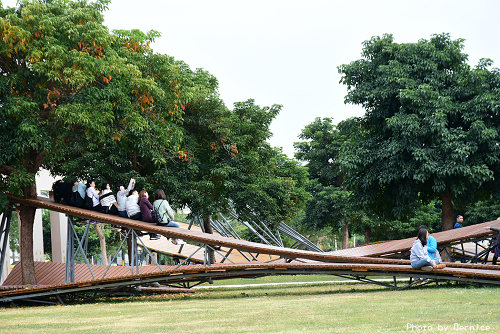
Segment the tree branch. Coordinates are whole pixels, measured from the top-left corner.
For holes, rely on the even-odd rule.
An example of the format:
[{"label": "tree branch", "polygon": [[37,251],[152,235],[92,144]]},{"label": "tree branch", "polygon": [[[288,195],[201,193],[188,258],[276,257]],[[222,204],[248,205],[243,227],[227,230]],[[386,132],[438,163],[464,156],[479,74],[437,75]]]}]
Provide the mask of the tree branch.
[{"label": "tree branch", "polygon": [[10,166],[4,165],[0,165],[0,174],[6,175],[10,175],[14,170],[14,168]]}]

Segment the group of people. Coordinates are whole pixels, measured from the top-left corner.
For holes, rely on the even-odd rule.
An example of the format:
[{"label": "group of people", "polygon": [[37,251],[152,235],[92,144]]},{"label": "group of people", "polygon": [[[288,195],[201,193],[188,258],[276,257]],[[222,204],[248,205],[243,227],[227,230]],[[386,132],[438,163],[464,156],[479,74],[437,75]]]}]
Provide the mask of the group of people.
[{"label": "group of people", "polygon": [[[419,269],[429,271],[437,269],[445,268],[445,264],[441,263],[441,258],[438,250],[437,249],[437,240],[432,236],[430,236],[426,226],[422,224],[419,228],[416,240],[414,242],[410,252],[410,258],[411,266],[415,269]],[[500,257],[500,245],[498,241],[498,235],[493,238],[494,247],[492,246],[493,259],[491,264],[496,265],[498,257]],[[462,228],[463,220],[463,216],[459,215],[457,217],[457,221],[454,226],[454,229]],[[463,258],[461,262],[466,262]]]},{"label": "group of people", "polygon": [[[90,209],[101,212],[120,216],[121,217],[153,223],[152,213],[155,209],[159,217],[156,224],[160,226],[173,227],[179,227],[180,225],[174,221],[174,212],[166,198],[165,192],[161,189],[157,189],[154,194],[154,199],[153,203],[150,202],[148,193],[145,189],[138,192],[135,188],[136,183],[134,179],[130,179],[127,189],[122,183],[118,186],[116,198],[108,182],[103,184],[100,192],[97,191],[95,181],[90,179],[86,185],[77,181],[73,181],[72,192],[73,197],[79,196],[88,203],[84,206]],[[150,233],[150,240],[160,239],[160,235],[154,233]],[[177,244],[178,240],[172,239],[173,244]]]}]

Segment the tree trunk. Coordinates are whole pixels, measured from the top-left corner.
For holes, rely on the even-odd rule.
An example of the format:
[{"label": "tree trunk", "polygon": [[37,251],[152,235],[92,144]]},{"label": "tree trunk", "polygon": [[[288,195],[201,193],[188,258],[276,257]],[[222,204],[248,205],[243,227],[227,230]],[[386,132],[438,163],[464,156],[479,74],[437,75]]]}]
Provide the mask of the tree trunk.
[{"label": "tree trunk", "polygon": [[[211,225],[210,222],[210,216],[208,215],[203,217],[203,227],[205,232],[211,234],[213,234],[213,230]],[[214,264],[215,262],[215,253],[213,249],[207,248],[207,255],[211,264]]]},{"label": "tree trunk", "polygon": [[[19,209],[20,229],[20,245],[22,276],[23,285],[35,285],[37,284],[34,265],[33,242],[33,228],[36,208],[28,206],[21,205]],[[24,198],[32,199],[37,197],[36,184],[24,186],[23,191]]]},{"label": "tree trunk", "polygon": [[365,244],[366,244],[370,243],[371,235],[371,227],[369,226],[365,226],[365,234],[364,232],[365,240]]},{"label": "tree trunk", "polygon": [[349,239],[348,222],[346,221],[344,225],[342,227],[342,249],[345,249],[349,247],[349,243],[348,245]]},{"label": "tree trunk", "polygon": [[452,197],[451,193],[446,193],[442,195],[442,231],[449,230],[453,228],[454,216],[454,211],[452,201]]},{"label": "tree trunk", "polygon": [[107,253],[106,244],[106,240],[103,231],[104,226],[101,224],[95,224],[94,227],[98,235],[100,244],[102,259],[103,265],[108,265]]},{"label": "tree trunk", "polygon": [[22,272],[22,279],[23,285],[36,285],[37,283],[35,273],[33,249],[33,232],[34,220],[36,208],[25,206],[20,206],[19,218],[20,220],[20,256]]}]

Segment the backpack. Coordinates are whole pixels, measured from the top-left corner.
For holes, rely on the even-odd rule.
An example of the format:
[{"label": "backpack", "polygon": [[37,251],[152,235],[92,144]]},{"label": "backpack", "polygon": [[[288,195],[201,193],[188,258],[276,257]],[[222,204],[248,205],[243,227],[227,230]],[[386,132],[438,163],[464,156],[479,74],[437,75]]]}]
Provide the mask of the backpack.
[{"label": "backpack", "polygon": [[91,210],[93,209],[93,202],[92,198],[87,195],[85,197],[84,204],[83,208]]},{"label": "backpack", "polygon": [[162,222],[163,220],[163,216],[160,216],[159,209],[159,207],[162,205],[160,204],[157,208],[153,206],[153,208],[151,211],[152,223],[158,224]]},{"label": "backpack", "polygon": [[80,195],[80,194],[77,189],[77,191],[72,192],[69,205],[77,207],[82,208],[84,207],[85,201]]},{"label": "backpack", "polygon": [[58,203],[60,203],[69,204],[71,196],[72,188],[72,184],[73,183],[65,181],[59,180],[55,182],[54,183],[52,187],[52,188],[54,196],[54,201]]}]

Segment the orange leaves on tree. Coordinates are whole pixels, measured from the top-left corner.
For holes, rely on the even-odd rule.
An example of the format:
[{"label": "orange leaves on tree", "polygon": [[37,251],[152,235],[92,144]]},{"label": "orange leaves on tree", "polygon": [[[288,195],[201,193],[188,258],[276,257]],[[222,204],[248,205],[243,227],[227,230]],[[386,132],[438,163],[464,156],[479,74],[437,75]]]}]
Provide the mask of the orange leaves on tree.
[{"label": "orange leaves on tree", "polygon": [[154,102],[154,98],[147,91],[143,91],[141,92],[135,89],[134,88],[131,92],[135,95],[138,101],[138,106],[141,110],[141,111],[145,112],[147,107]]},{"label": "orange leaves on tree", "polygon": [[179,150],[178,153],[178,158],[183,162],[192,161],[192,158],[189,157],[187,153],[181,150]]},{"label": "orange leaves on tree", "polygon": [[77,43],[77,47],[76,47],[72,49],[77,49],[79,51],[88,53],[97,58],[100,58],[104,56],[103,49],[104,51],[104,47],[96,44],[95,41],[92,41],[89,40],[85,41],[81,41]]},{"label": "orange leaves on tree", "polygon": [[54,106],[57,104],[55,103],[61,96],[61,92],[58,90],[54,88],[50,90],[49,91],[47,95],[47,101],[49,105]]},{"label": "orange leaves on tree", "polygon": [[112,77],[110,76],[112,75],[104,75],[102,79],[104,83],[105,82],[106,84],[110,84],[108,83],[110,82]]}]

